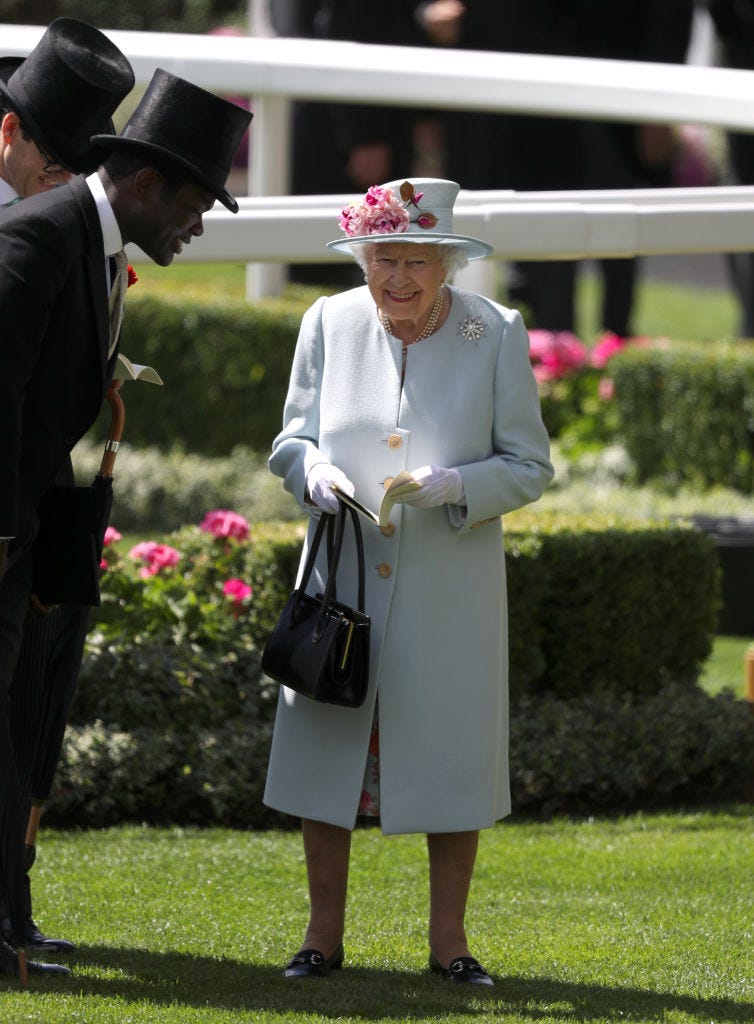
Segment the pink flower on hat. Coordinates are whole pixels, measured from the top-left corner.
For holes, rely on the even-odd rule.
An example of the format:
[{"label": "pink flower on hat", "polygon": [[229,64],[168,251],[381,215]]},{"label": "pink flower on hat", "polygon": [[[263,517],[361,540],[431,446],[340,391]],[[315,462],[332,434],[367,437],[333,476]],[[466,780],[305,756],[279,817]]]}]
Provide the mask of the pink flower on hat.
[{"label": "pink flower on hat", "polygon": [[229,510],[218,509],[208,512],[205,516],[200,525],[201,530],[212,534],[217,537],[226,538],[230,537],[240,540],[248,540],[250,533],[249,522],[241,515]]},{"label": "pink flower on hat", "polygon": [[339,215],[339,226],[348,237],[356,237],[375,234],[387,234],[407,231],[410,220],[409,214],[401,200],[397,197],[391,188],[372,186],[368,190],[363,200],[344,208]]}]

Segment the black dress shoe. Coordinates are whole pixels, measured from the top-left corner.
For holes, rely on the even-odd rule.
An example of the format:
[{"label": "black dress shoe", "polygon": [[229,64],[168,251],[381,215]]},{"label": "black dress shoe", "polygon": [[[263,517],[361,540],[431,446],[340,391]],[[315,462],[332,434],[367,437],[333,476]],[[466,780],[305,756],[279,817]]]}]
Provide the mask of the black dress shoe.
[{"label": "black dress shoe", "polygon": [[[19,976],[19,964],[17,951],[4,940],[0,938],[0,973],[13,976]],[[27,959],[26,964],[27,971],[31,974],[66,976],[71,975],[71,971],[62,965],[43,963]]]},{"label": "black dress shoe", "polygon": [[325,958],[322,953],[314,949],[305,949],[296,954],[284,968],[283,977],[288,978],[325,977],[331,971],[340,969],[344,961],[344,950],[341,943],[329,958]]},{"label": "black dress shoe", "polygon": [[69,968],[63,965],[31,960],[27,960],[27,969],[29,974],[43,975],[48,976],[71,976],[72,972]]},{"label": "black dress shoe", "polygon": [[32,917],[28,917],[25,930],[25,942],[26,948],[37,952],[57,954],[68,954],[74,952],[76,947],[70,940],[51,938],[41,932]]},{"label": "black dress shoe", "polygon": [[459,957],[451,961],[447,969],[443,967],[434,955],[430,953],[429,962],[430,972],[442,975],[447,980],[458,983],[488,986],[492,986],[494,982],[483,966],[474,958],[469,956]]}]

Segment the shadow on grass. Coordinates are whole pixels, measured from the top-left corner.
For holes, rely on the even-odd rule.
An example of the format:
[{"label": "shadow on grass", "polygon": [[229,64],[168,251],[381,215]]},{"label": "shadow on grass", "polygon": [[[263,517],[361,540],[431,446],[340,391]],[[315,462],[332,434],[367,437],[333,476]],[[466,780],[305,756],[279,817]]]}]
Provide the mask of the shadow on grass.
[{"label": "shadow on grass", "polygon": [[627,987],[568,983],[545,977],[498,976],[493,989],[478,989],[455,986],[424,971],[389,970],[348,967],[326,979],[309,982],[283,980],[280,967],[245,963],[236,960],[105,947],[81,947],[73,961],[74,977],[53,982],[32,980],[30,987],[89,997],[115,997],[135,1003],[180,1005],[221,1010],[320,1013],[329,1018],[358,1017],[365,1020],[392,1019],[404,1021],[450,1015],[514,1015],[523,1020],[589,1021],[616,1018],[660,1020],[675,1011],[720,1024],[754,1021],[754,1002],[740,1002]]}]

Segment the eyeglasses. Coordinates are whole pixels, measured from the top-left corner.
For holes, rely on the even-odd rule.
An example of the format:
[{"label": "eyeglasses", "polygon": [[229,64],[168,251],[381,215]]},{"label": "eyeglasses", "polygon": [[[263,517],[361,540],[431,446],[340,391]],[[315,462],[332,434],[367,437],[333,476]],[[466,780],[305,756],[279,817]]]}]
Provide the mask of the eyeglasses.
[{"label": "eyeglasses", "polygon": [[43,172],[50,174],[57,173],[64,170],[63,166],[52,157],[34,138],[32,140],[41,157],[44,162]]},{"label": "eyeglasses", "polygon": [[44,163],[43,172],[50,174],[57,173],[64,170],[63,166],[58,162],[35,141],[35,145]]}]

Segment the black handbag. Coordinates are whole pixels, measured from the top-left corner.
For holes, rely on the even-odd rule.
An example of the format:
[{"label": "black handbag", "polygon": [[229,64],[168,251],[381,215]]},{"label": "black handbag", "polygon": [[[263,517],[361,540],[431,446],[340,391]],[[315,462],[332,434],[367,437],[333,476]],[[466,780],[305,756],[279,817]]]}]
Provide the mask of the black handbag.
[{"label": "black handbag", "polygon": [[[363,540],[356,512],[340,502],[337,516],[322,514],[313,538],[298,588],[291,595],[265,646],[261,663],[262,671],[276,681],[315,701],[353,708],[362,706],[367,693],[369,668],[370,618],[364,611],[365,577]],[[358,568],[358,609],[353,609],[337,601],[335,580],[342,547],[347,517],[349,513],[354,528]],[[320,545],[326,529],[328,533],[328,578],[323,595],[311,596],[306,590]]]}]

